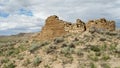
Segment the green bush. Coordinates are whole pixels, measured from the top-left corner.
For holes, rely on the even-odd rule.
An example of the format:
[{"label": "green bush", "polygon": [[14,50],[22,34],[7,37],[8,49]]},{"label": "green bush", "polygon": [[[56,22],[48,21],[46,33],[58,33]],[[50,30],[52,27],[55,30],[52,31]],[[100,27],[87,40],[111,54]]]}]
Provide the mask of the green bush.
[{"label": "green bush", "polygon": [[37,45],[31,45],[29,49],[30,53],[32,53],[38,49],[40,47]]},{"label": "green bush", "polygon": [[43,66],[45,67],[43,68],[51,68],[48,64]]},{"label": "green bush", "polygon": [[100,67],[105,68],[111,68],[108,64],[104,63],[100,65],[102,66]]},{"label": "green bush", "polygon": [[119,55],[120,51],[120,44],[119,44],[115,47],[116,53],[118,53]]},{"label": "green bush", "polygon": [[105,61],[109,60],[110,58],[110,56],[108,55],[103,55],[101,59]]},{"label": "green bush", "polygon": [[82,53],[81,49],[77,49],[76,54],[79,56],[83,56],[85,54],[83,53]]},{"label": "green bush", "polygon": [[95,56],[101,56],[101,52],[97,52],[96,51]]},{"label": "green bush", "polygon": [[28,59],[24,61],[23,66],[28,66],[26,65],[30,64],[30,60]]},{"label": "green bush", "polygon": [[50,44],[47,42],[42,42],[44,43],[37,42],[39,43],[34,43],[30,46],[29,51],[32,53],[37,50],[43,46]]},{"label": "green bush", "polygon": [[94,61],[98,61],[100,59],[96,56],[89,56],[90,59]]},{"label": "green bush", "polygon": [[91,62],[90,64],[90,68],[97,68],[94,63]]},{"label": "green bush", "polygon": [[102,41],[106,41],[106,38],[101,38],[98,40]]},{"label": "green bush", "polygon": [[8,63],[10,60],[7,58],[3,58],[1,61],[1,63]]},{"label": "green bush", "polygon": [[38,66],[42,61],[42,58],[38,57],[35,57],[34,61],[33,59],[33,64],[34,66]]},{"label": "green bush", "polygon": [[101,45],[100,48],[101,51],[106,51],[107,49],[107,45],[105,44],[103,45]]},{"label": "green bush", "polygon": [[58,37],[54,39],[54,44],[56,44],[60,43],[64,41],[64,38],[62,37]]},{"label": "green bush", "polygon": [[3,68],[15,68],[16,66],[14,63],[10,62],[9,63],[4,65]]},{"label": "green bush", "polygon": [[100,48],[97,46],[91,46],[90,49],[95,52],[100,52]]},{"label": "green bush", "polygon": [[49,45],[51,46],[46,46],[44,49],[44,50],[47,54],[51,54],[55,52],[56,46]]},{"label": "green bush", "polygon": [[66,56],[70,55],[70,54],[74,53],[74,48],[70,48],[68,45],[67,47],[65,47],[61,49],[61,53],[65,55]]}]

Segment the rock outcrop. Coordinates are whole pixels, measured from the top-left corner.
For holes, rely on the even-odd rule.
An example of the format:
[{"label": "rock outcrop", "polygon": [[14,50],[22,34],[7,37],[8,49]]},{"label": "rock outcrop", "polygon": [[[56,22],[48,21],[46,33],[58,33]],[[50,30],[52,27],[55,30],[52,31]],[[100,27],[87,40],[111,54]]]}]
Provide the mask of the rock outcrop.
[{"label": "rock outcrop", "polygon": [[64,21],[60,20],[59,19],[56,15],[54,15],[49,17],[46,19],[46,22],[44,27],[43,27],[41,31],[36,37],[40,40],[44,40],[49,39],[63,35],[67,33],[64,29]]},{"label": "rock outcrop", "polygon": [[104,18],[100,18],[102,19],[92,20],[91,20],[86,23],[86,27],[88,31],[89,29],[94,27],[98,29],[99,30],[103,30],[114,31],[115,29],[115,21],[109,21]]},{"label": "rock outcrop", "polygon": [[55,15],[52,16],[48,17],[45,22],[46,22],[44,27],[42,29],[40,33],[36,36],[37,38],[37,39],[41,40],[45,40],[52,39],[56,37],[58,37],[64,35],[68,33],[81,33],[87,30],[89,30],[89,29],[94,27],[95,29],[102,30],[114,31],[115,29],[115,21],[109,21],[103,18],[96,20],[91,20],[86,23],[86,24],[82,21],[79,19],[76,20],[76,23],[72,23],[64,21],[59,19],[60,18]]}]

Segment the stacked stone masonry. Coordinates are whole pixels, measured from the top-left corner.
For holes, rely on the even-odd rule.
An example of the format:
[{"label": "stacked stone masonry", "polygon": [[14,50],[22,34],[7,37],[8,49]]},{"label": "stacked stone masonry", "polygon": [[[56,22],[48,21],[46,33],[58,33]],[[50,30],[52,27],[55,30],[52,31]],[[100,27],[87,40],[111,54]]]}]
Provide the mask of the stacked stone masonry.
[{"label": "stacked stone masonry", "polygon": [[77,19],[75,23],[72,23],[64,21],[59,19],[60,18],[55,15],[48,17],[45,22],[46,22],[44,27],[43,27],[41,31],[36,37],[40,39],[40,40],[44,40],[53,38],[58,37],[64,35],[68,33],[76,33],[81,32],[81,33],[85,31],[91,29],[89,28],[96,27],[94,28],[99,29],[113,31],[115,30],[115,21],[109,21],[104,18],[99,19],[95,20],[91,20],[86,23],[85,23],[79,19]]}]

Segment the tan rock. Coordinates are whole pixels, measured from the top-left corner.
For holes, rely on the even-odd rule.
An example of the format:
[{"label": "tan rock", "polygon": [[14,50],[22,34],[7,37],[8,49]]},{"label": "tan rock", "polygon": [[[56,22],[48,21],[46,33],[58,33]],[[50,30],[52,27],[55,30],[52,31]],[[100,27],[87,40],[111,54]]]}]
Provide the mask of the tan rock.
[{"label": "tan rock", "polygon": [[64,21],[60,20],[59,19],[56,15],[54,15],[49,17],[46,19],[46,21],[45,26],[43,27],[41,32],[36,36],[38,38],[36,39],[42,40],[46,40],[47,38],[47,40],[52,38],[61,36],[67,33],[64,29]]},{"label": "tan rock", "polygon": [[86,30],[85,23],[79,19],[78,20],[77,18],[76,23],[72,24],[73,23],[66,23],[65,26],[65,31],[75,33],[82,32]]},{"label": "tan rock", "polygon": [[92,20],[88,21],[86,24],[86,26],[87,30],[91,28],[92,27],[96,27],[94,28],[101,29],[110,31],[114,31],[115,29],[115,21],[109,21],[104,18],[100,18],[102,19]]},{"label": "tan rock", "polygon": [[86,23],[86,24],[82,21],[79,19],[76,20],[76,23],[67,22],[59,19],[60,18],[55,15],[52,16],[48,17],[45,22],[45,26],[44,26],[39,34],[35,36],[36,39],[41,40],[47,40],[52,39],[56,37],[58,37],[64,35],[68,33],[81,33],[94,27],[95,28],[99,30],[103,30],[114,31],[115,29],[115,21],[109,21],[104,18],[99,19],[95,20],[91,20]]}]

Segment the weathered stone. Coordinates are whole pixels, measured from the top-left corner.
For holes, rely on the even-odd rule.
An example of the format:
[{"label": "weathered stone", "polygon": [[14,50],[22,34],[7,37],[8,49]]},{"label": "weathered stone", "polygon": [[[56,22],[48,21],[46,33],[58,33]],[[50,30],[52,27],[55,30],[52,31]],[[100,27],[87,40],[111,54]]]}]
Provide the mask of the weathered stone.
[{"label": "weathered stone", "polygon": [[64,29],[64,21],[60,20],[59,19],[56,15],[54,15],[49,17],[46,19],[46,21],[45,26],[43,27],[40,33],[36,36],[38,38],[36,39],[42,40],[46,40],[47,38],[47,40],[52,38],[61,36],[67,33]]},{"label": "weathered stone", "polygon": [[102,19],[92,20],[88,21],[86,24],[86,26],[87,30],[91,28],[92,27],[94,27],[98,29],[98,30],[102,29],[103,30],[114,31],[115,29],[115,21],[109,21],[104,18],[100,18]]},{"label": "weathered stone", "polygon": [[115,21],[109,21],[104,18],[99,19],[95,20],[93,20],[87,21],[89,22],[85,24],[84,22],[79,19],[76,20],[76,23],[67,22],[59,19],[60,18],[55,15],[48,17],[45,22],[45,25],[42,29],[40,33],[36,36],[35,37],[40,40],[45,40],[52,39],[56,37],[58,37],[64,35],[68,33],[81,33],[87,30],[89,30],[89,32],[93,33],[97,31],[107,31],[105,30],[110,31],[114,31],[115,29]]},{"label": "weathered stone", "polygon": [[76,23],[72,24],[73,23],[66,23],[65,26],[65,31],[75,33],[82,32],[86,30],[85,23],[79,19],[78,20],[77,18]]}]

